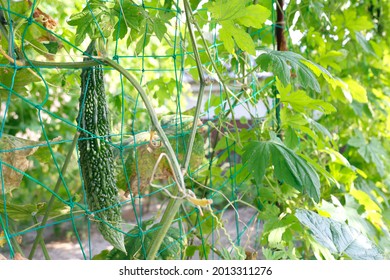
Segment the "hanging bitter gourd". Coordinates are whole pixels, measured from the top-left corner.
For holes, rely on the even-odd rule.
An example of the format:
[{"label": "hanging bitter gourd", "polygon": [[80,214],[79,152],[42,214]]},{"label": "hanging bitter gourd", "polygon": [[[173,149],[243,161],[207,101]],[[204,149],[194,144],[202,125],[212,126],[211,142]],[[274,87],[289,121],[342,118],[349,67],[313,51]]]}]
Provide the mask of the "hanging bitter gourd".
[{"label": "hanging bitter gourd", "polygon": [[[81,94],[79,102],[79,115],[77,119],[80,133],[78,146],[79,150],[80,164],[89,208],[94,214],[94,218],[98,223],[98,228],[103,237],[116,248],[126,253],[124,242],[124,236],[121,231],[121,215],[119,203],[118,192],[115,180],[113,153],[110,143],[110,126],[108,118],[108,109],[103,79],[103,70],[101,64],[99,66],[84,68],[81,74]],[[91,55],[96,55],[95,41],[92,41],[86,52]],[[83,60],[89,60],[88,57]]]}]

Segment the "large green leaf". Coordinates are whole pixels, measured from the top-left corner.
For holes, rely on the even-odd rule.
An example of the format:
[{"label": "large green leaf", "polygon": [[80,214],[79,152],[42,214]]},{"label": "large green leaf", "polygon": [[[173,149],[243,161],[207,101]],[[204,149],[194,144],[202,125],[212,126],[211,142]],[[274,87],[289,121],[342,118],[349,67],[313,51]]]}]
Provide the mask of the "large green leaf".
[{"label": "large green leaf", "polygon": [[309,228],[317,242],[329,249],[331,253],[340,255],[345,254],[352,259],[359,260],[378,260],[383,259],[383,257],[376,246],[364,235],[354,228],[347,225],[347,224],[336,221],[330,218],[323,217],[314,212],[306,210],[298,209],[295,215],[303,225]]},{"label": "large green leaf", "polygon": [[265,170],[271,161],[274,168],[274,175],[281,181],[283,181],[303,193],[306,193],[317,202],[319,202],[320,196],[320,183],[318,175],[312,166],[296,154],[290,149],[283,145],[284,144],[275,138],[266,142],[252,142],[247,145],[244,150],[243,159],[248,169],[254,177],[257,184],[261,184],[263,178],[265,174]]},{"label": "large green leaf", "polygon": [[359,130],[355,130],[355,136],[349,139],[348,144],[354,147],[358,148],[358,152],[367,163],[374,163],[378,172],[381,176],[385,176],[385,166],[382,157],[386,157],[387,153],[380,142],[377,138],[373,137],[369,143],[365,140],[363,134]]},{"label": "large green leaf", "polygon": [[328,71],[320,66],[306,59],[299,54],[288,51],[283,51],[267,50],[258,56],[256,60],[257,64],[260,65],[261,69],[265,71],[272,71],[280,80],[283,84],[285,86],[290,83],[291,77],[291,71],[293,70],[297,76],[298,81],[303,88],[309,88],[315,90],[316,92],[320,92],[320,86],[316,77],[322,74],[327,80],[332,77]]},{"label": "large green leaf", "polygon": [[314,99],[308,96],[304,90],[291,91],[291,85],[289,84],[285,88],[277,78],[276,86],[280,95],[280,101],[284,103],[288,103],[293,109],[299,112],[304,112],[304,108],[321,111],[322,113],[327,114],[331,113],[336,111],[336,108],[331,104],[322,100],[318,99]]},{"label": "large green leaf", "polygon": [[246,145],[244,149],[243,160],[247,165],[247,167],[251,173],[252,173],[257,184],[261,185],[266,169],[269,165],[270,159],[270,154],[268,142],[251,142]]}]

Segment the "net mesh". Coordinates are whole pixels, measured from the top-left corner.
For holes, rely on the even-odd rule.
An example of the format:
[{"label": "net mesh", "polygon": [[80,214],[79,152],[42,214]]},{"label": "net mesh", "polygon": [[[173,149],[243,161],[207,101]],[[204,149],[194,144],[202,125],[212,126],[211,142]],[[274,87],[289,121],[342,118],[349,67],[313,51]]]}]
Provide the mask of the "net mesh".
[{"label": "net mesh", "polygon": [[[181,1],[173,1],[172,7],[168,8],[158,1],[141,1],[126,7],[125,1],[116,1],[128,9],[117,13],[117,26],[108,21],[104,24],[93,4],[80,1],[70,3],[41,1],[39,10],[36,1],[0,1],[2,22],[0,68],[1,118],[0,141],[1,145],[0,252],[12,259],[17,253],[32,258],[77,259],[90,259],[110,247],[97,230],[96,224],[100,222],[89,209],[80,167],[77,133],[80,128],[77,123],[81,67],[38,65],[34,61],[74,62],[82,60],[89,38],[72,38],[64,14],[84,9],[84,16],[94,23],[95,33],[105,43],[107,30],[114,30],[104,54],[133,74],[149,96],[159,116],[175,115],[174,121],[164,127],[171,142],[179,162],[183,164],[190,132],[185,121],[198,99],[199,82],[194,54]],[[126,158],[133,152],[148,146],[148,141],[137,141],[137,134],[153,131],[150,117],[138,92],[119,72],[109,66],[104,66],[104,79],[110,115],[112,147],[117,156],[116,173],[124,173],[119,190],[122,219],[122,231],[136,245],[138,258],[145,258],[151,237],[159,228],[159,222],[170,200],[182,199],[183,203],[171,226],[173,230],[161,246],[157,255],[163,258],[174,251],[174,258],[204,258],[208,259],[233,258],[255,258],[260,251],[261,220],[255,202],[259,192],[251,183],[237,155],[240,146],[229,136],[235,133],[233,123],[235,119],[239,126],[247,128],[261,121],[269,104],[255,103],[272,85],[274,80],[259,85],[258,77],[247,76],[247,84],[251,90],[244,89],[239,78],[229,85],[233,92],[227,93],[218,80],[215,70],[207,59],[205,47],[196,31],[202,65],[207,81],[201,111],[202,146],[195,141],[193,155],[198,148],[206,152],[200,163],[191,161],[185,181],[187,188],[192,190],[198,199],[212,199],[211,211],[204,208],[202,212],[179,192],[171,175],[155,182],[160,187],[148,187],[137,194],[131,191],[136,183],[140,189],[142,170],[152,171],[155,164],[146,164],[139,152],[134,154],[134,170],[126,174]],[[228,69],[229,75],[236,77],[240,74],[240,64],[226,66],[225,56],[219,55],[223,48],[217,40],[217,30],[211,25],[205,41],[216,65]],[[169,18],[167,25],[149,20],[138,30],[133,28],[130,34],[124,35],[124,30],[130,30],[132,23],[123,19],[125,12],[137,11],[156,19]],[[273,38],[275,23],[251,32],[252,37],[259,39]],[[200,19],[207,14],[200,8],[197,12]],[[115,5],[115,1],[99,1],[108,5]],[[21,57],[26,59],[25,65],[17,62]],[[166,32],[159,33],[157,28],[167,28]],[[164,157],[159,164],[168,165]],[[270,11],[276,6],[270,2]],[[129,174],[138,178],[132,181]],[[78,39],[82,45],[75,45]]]}]

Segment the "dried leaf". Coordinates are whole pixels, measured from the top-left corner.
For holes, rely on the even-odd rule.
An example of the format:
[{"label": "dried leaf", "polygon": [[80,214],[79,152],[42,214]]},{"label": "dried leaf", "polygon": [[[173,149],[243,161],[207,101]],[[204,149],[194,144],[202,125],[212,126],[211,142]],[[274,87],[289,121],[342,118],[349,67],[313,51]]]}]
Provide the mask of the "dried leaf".
[{"label": "dried leaf", "polygon": [[28,260],[28,259],[24,257],[19,253],[15,253],[14,258],[14,260]]},{"label": "dried leaf", "polygon": [[6,240],[4,235],[4,231],[3,230],[0,234],[0,248],[1,248],[6,244]]},{"label": "dried leaf", "polygon": [[[3,176],[5,192],[8,193],[14,189],[18,188],[24,175],[20,171],[25,172],[30,166],[30,162],[26,157],[33,155],[38,149],[38,148],[46,143],[45,141],[41,142],[36,141],[28,140],[10,135],[3,134],[0,140],[0,158],[2,162],[2,172],[0,176]],[[2,194],[2,188],[0,188],[0,194]],[[15,168],[8,167],[10,166]]]}]

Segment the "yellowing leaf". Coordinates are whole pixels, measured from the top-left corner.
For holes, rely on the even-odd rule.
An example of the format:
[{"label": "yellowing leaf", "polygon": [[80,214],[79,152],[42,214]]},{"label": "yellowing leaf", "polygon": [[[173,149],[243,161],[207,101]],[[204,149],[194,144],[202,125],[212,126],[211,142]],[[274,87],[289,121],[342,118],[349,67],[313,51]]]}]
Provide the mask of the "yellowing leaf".
[{"label": "yellowing leaf", "polygon": [[357,82],[354,80],[350,78],[344,80],[348,86],[348,89],[353,99],[360,103],[366,103],[368,102],[366,89]]},{"label": "yellowing leaf", "polygon": [[354,189],[355,190],[351,190],[350,193],[360,204],[364,206],[366,211],[372,211],[381,212],[381,210],[379,206],[370,198],[368,194],[363,191]]},{"label": "yellowing leaf", "polygon": [[281,122],[283,126],[287,127],[289,126],[293,128],[299,129],[303,126],[307,125],[308,123],[307,119],[302,116],[302,114],[293,114],[292,111],[287,108],[282,108],[281,113]]},{"label": "yellowing leaf", "polygon": [[333,149],[327,148],[324,149],[320,151],[323,152],[324,152],[330,155],[332,162],[334,162],[347,167],[350,168],[351,166],[349,162],[342,154],[337,151]]},{"label": "yellowing leaf", "polygon": [[4,236],[4,232],[3,230],[0,234],[0,248],[2,248],[6,243],[5,234]]}]

